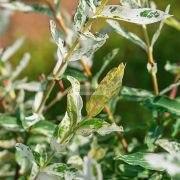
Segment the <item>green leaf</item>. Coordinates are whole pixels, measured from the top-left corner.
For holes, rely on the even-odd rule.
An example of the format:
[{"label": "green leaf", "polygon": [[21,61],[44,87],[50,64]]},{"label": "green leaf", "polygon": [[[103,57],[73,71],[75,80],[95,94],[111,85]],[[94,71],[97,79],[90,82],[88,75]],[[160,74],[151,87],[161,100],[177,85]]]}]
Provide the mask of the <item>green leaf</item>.
[{"label": "green leaf", "polygon": [[131,9],[123,6],[115,5],[106,5],[99,15],[92,17],[95,18],[100,18],[118,20],[125,21],[137,24],[141,24],[142,25],[154,23],[170,17],[170,15],[163,12],[159,10],[155,10],[153,9],[147,8]]},{"label": "green leaf", "polygon": [[108,24],[114,29],[116,33],[129,40],[135,44],[139,46],[146,51],[147,51],[147,46],[142,39],[139,38],[136,34],[129,32],[121,27],[119,23],[115,21],[111,20],[107,20]]},{"label": "green leaf", "polygon": [[159,97],[151,98],[148,100],[146,100],[145,105],[146,105],[151,108],[161,110],[163,110],[177,116],[180,116],[180,103],[175,99],[172,100],[165,96],[157,96]]},{"label": "green leaf", "polygon": [[81,97],[80,94],[80,83],[74,78],[70,76],[67,77],[67,78],[71,83],[72,87],[67,96],[67,111],[68,117],[69,117],[71,122],[71,126],[76,125],[76,123],[80,121],[81,119],[81,110],[83,106],[83,102]]},{"label": "green leaf", "polygon": [[68,75],[73,77],[79,81],[80,82],[86,82],[88,79],[86,75],[82,72],[80,72],[74,69],[67,69],[66,71],[62,76],[62,78],[67,78]]},{"label": "green leaf", "polygon": [[95,118],[94,119],[90,119],[81,121],[77,126],[76,129],[77,129],[77,133],[82,135],[84,136],[88,136],[93,133],[96,132],[101,135],[103,136],[107,134],[111,134],[110,133],[119,131],[122,132],[123,130],[123,128],[118,126],[114,124],[110,124],[101,119]]},{"label": "green leaf", "polygon": [[[163,19],[160,24],[159,28],[158,29],[153,36],[151,43],[151,47],[153,51],[153,47],[158,38],[159,37],[164,24],[164,21],[166,20]],[[169,4],[166,8],[165,13],[168,14],[170,10],[170,6]]]},{"label": "green leaf", "polygon": [[8,129],[9,130],[16,130],[21,128],[21,124],[19,119],[15,117],[3,115],[1,115],[0,118],[0,126]]},{"label": "green leaf", "polygon": [[176,154],[180,154],[180,143],[176,142],[177,141],[173,141],[166,139],[160,139],[156,141],[156,144],[160,146],[168,152],[173,155]]},{"label": "green leaf", "polygon": [[154,153],[150,153],[136,152],[138,153],[134,153],[126,155],[120,155],[116,157],[115,156],[115,160],[120,160],[125,162],[130,165],[135,166],[140,166],[146,169],[153,170],[159,170],[159,168],[157,169],[158,168],[154,168],[150,165],[149,164],[147,160],[145,158],[146,155],[154,155]]},{"label": "green leaf", "polygon": [[[61,142],[62,138],[63,140],[64,138],[70,130],[71,128],[71,122],[69,117],[68,116],[67,111],[63,119],[60,124],[56,127],[54,134],[54,143],[53,147],[57,142],[57,144]],[[72,138],[69,136],[69,137],[66,141],[66,142],[70,140],[68,139]]]},{"label": "green leaf", "polygon": [[167,19],[166,18],[165,23],[170,26],[175,28],[180,31],[180,22],[175,19],[176,18],[171,17]]},{"label": "green leaf", "polygon": [[31,149],[27,146],[23,144],[19,143],[17,143],[15,147],[16,147],[16,150],[20,152],[22,155],[23,156],[27,158],[27,160],[28,158],[30,162],[34,162],[35,161],[33,153]]},{"label": "green leaf", "polygon": [[39,133],[44,135],[48,137],[52,137],[54,131],[56,127],[56,125],[51,122],[44,120],[45,121],[41,121],[37,123],[31,128],[31,132],[34,133],[40,134]]},{"label": "green leaf", "polygon": [[122,90],[120,92],[120,98],[133,101],[144,101],[148,99],[149,98],[154,97],[154,95],[150,92],[146,90],[133,88],[129,87],[123,86]]},{"label": "green leaf", "polygon": [[12,10],[20,11],[25,12],[29,12],[42,13],[52,18],[54,17],[54,14],[52,10],[48,7],[44,5],[40,5],[36,4],[31,6],[21,2],[12,2],[10,3],[0,3],[0,7],[1,7]]},{"label": "green leaf", "polygon": [[42,120],[44,120],[44,118],[41,114],[33,113],[32,115],[25,117],[25,118],[22,122],[24,128],[27,129],[32,126],[36,124],[38,122]]},{"label": "green leaf", "polygon": [[86,104],[86,108],[88,115],[88,117],[93,117],[100,113],[107,103],[114,97],[119,93],[122,83],[123,76],[124,74],[124,70],[125,66],[122,64],[121,64],[116,68],[114,68],[110,71],[108,73],[105,78],[101,81],[99,85],[96,89],[95,91],[90,98],[89,102]]}]

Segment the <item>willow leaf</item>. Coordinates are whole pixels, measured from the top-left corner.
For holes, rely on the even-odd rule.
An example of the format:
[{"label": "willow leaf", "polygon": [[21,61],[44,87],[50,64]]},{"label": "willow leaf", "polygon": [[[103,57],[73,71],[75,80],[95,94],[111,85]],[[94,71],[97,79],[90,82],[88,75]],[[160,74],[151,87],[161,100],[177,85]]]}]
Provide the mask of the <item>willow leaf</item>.
[{"label": "willow leaf", "polygon": [[118,126],[115,124],[110,124],[101,119],[95,118],[93,119],[89,119],[81,121],[77,126],[78,127],[77,129],[77,133],[84,136],[88,136],[95,132],[96,132],[101,135],[103,136],[107,134],[109,134],[113,132],[118,132],[116,131],[122,132],[123,130],[123,128],[119,126]]},{"label": "willow leaf", "polygon": [[[155,34],[154,33],[151,43],[152,50],[153,48],[153,47],[159,36],[163,27],[164,23],[165,20],[163,19],[160,24],[158,29]],[[170,10],[170,6],[169,4],[166,8],[165,13],[168,14]]]},{"label": "willow leaf", "polygon": [[97,87],[95,91],[90,98],[89,102],[86,104],[86,108],[88,115],[88,117],[93,117],[100,113],[107,103],[115,96],[119,93],[122,83],[122,81],[124,73],[124,68],[125,68],[124,64],[120,64],[117,68],[114,68],[110,71],[108,73],[105,77],[100,83],[98,87]]},{"label": "willow leaf", "polygon": [[[159,168],[157,169],[158,168],[153,168],[148,162],[145,158],[145,156],[149,155],[153,155],[155,153],[150,153],[136,152],[138,153],[134,153],[126,155],[120,155],[115,158],[115,160],[120,160],[125,162],[130,165],[135,166],[140,166],[146,169],[153,170],[159,170]],[[162,170],[161,168],[160,170]]]},{"label": "willow leaf", "polygon": [[151,108],[161,110],[163,110],[177,116],[180,116],[180,105],[179,101],[178,101],[175,99],[172,100],[165,96],[157,96],[159,97],[151,98],[144,103]]},{"label": "willow leaf", "polygon": [[163,11],[146,8],[132,9],[127,7],[116,5],[106,5],[100,14],[96,16],[93,17],[96,18],[103,18],[107,19],[120,20],[133,23],[142,25],[154,23],[170,17],[170,15],[163,12]]},{"label": "willow leaf", "polygon": [[83,102],[81,97],[80,94],[80,83],[74,78],[70,76],[67,77],[67,78],[71,83],[72,87],[70,91],[67,96],[67,112],[71,122],[71,125],[75,125],[77,122],[81,120],[81,110],[83,106]]},{"label": "willow leaf", "polygon": [[111,20],[107,20],[108,24],[114,29],[116,33],[122,36],[127,39],[136,44],[146,51],[147,51],[147,46],[143,40],[139,38],[136,34],[129,32],[122,28],[118,22]]}]

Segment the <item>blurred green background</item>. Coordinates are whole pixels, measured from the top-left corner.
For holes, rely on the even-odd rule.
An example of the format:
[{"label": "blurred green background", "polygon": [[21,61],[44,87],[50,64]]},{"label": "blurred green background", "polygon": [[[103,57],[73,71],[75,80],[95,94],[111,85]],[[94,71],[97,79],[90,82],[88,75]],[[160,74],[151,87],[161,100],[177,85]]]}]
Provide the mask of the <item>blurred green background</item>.
[{"label": "blurred green background", "polygon": [[[43,73],[47,75],[51,72],[55,63],[54,54],[56,50],[56,46],[50,41],[50,34],[48,24],[48,18],[41,15],[35,14],[31,15],[31,14],[16,13],[11,19],[11,23],[8,30],[0,40],[2,47],[12,43],[19,37],[23,35],[27,37],[23,46],[11,60],[14,66],[17,65],[23,54],[23,53],[28,51],[31,55],[31,61],[28,67],[21,76],[27,76],[31,80],[37,80],[39,75]],[[151,77],[148,73],[146,68],[147,62],[147,54],[137,46],[125,39],[114,33],[110,33],[110,37],[104,47],[99,50],[95,55],[92,69],[93,75],[99,70],[102,65],[104,56],[114,48],[120,48],[119,53],[106,70],[103,75],[105,75],[108,70],[122,62],[127,63],[123,84],[127,86],[149,90],[153,91]],[[180,62],[180,31],[166,25],[165,25],[154,49],[154,58],[158,64],[158,72],[157,76],[160,90],[161,90],[173,82],[174,76],[164,70],[164,68],[167,60],[173,63],[177,63]],[[131,126],[142,125],[151,119],[150,111],[140,106],[136,103],[131,102],[119,101],[117,109],[117,114],[121,115],[122,119],[122,123],[126,128],[126,125]],[[154,0],[157,4],[158,9],[164,10],[168,4],[171,4],[171,9],[170,13],[178,20],[180,20],[180,0]],[[61,102],[60,102],[49,111],[46,117],[51,118],[65,111],[65,107],[63,103],[65,103],[65,99]],[[120,22],[123,27],[137,34],[143,39],[142,27],[132,24]],[[107,26],[103,21],[94,22],[94,32]],[[158,27],[159,23],[151,25],[148,25],[149,34],[151,38]],[[70,2],[66,2],[66,6],[63,6],[68,10],[71,15],[73,12],[76,7]],[[54,97],[56,89],[53,93],[50,99]],[[28,31],[26,26],[33,29]],[[136,134],[134,136],[140,136],[142,135]],[[65,4],[65,1],[62,1],[62,7],[64,2]],[[32,23],[28,26],[29,22]],[[27,25],[23,25],[24,22]],[[114,3],[118,1],[113,1]]]}]

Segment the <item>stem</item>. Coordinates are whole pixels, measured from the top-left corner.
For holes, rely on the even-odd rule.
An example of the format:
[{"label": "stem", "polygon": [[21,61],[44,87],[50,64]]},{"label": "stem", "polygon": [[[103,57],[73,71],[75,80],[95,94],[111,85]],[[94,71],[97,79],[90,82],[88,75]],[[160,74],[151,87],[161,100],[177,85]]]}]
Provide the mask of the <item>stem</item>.
[{"label": "stem", "polygon": [[[70,50],[64,59],[63,62],[59,68],[56,74],[54,75],[54,79],[57,79],[61,71],[66,64],[69,59],[73,53],[77,46],[79,42],[79,37],[80,39],[79,35],[73,44]],[[41,113],[46,102],[49,97],[50,94],[53,89],[55,84],[55,80],[52,80],[48,88],[45,93],[42,101],[36,112],[37,114]],[[107,4],[108,0],[103,0],[101,6],[99,7],[94,15],[94,16],[100,13],[106,4]],[[93,19],[90,19],[85,25],[83,29],[82,28],[82,33],[86,32],[92,23]]]},{"label": "stem", "polygon": [[[120,140],[120,141],[125,152],[128,153],[128,145],[125,139],[125,138],[122,137],[122,133],[121,132],[117,132],[117,135]],[[107,106],[105,106],[105,110],[109,117],[108,117],[111,122],[111,123],[115,123],[116,124],[115,118],[114,117],[111,111],[110,112],[110,108]]]},{"label": "stem", "polygon": [[[148,63],[153,67],[155,63],[154,60],[152,51],[152,47],[151,47],[149,38],[147,30],[147,28],[144,24],[143,27],[142,25],[145,39],[148,49],[147,48],[148,58]],[[151,73],[153,85],[155,94],[157,96],[159,95],[159,91],[157,78],[156,73]]]}]

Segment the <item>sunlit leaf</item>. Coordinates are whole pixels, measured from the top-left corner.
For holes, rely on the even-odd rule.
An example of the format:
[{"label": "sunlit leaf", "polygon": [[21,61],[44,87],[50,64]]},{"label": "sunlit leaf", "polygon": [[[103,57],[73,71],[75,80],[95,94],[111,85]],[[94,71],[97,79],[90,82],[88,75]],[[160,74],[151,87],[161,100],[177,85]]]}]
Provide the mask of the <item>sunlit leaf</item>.
[{"label": "sunlit leaf", "polygon": [[170,26],[175,28],[180,31],[180,22],[175,19],[175,18],[172,17],[167,19],[166,18],[165,23]]},{"label": "sunlit leaf", "polygon": [[118,126],[114,124],[112,124],[112,125],[108,123],[101,119],[95,118],[94,119],[90,119],[81,121],[77,126],[77,133],[82,135],[84,136],[88,136],[93,133],[96,132],[101,135],[103,136],[107,134],[109,134],[113,132],[119,131],[122,132],[123,130],[123,128]]},{"label": "sunlit leaf", "polygon": [[67,113],[69,117],[71,122],[71,126],[75,125],[75,124],[81,120],[81,110],[83,106],[83,102],[81,97],[80,94],[80,83],[74,78],[70,76],[67,77],[67,78],[71,83],[72,87],[67,96]]},{"label": "sunlit leaf", "polygon": [[[84,59],[86,59],[93,56],[94,53],[104,45],[108,37],[108,35],[107,34],[103,34],[97,33],[99,34],[94,35],[90,33],[86,34],[82,34],[81,38],[83,36],[84,36],[81,43],[82,43],[82,47],[77,49],[72,55],[69,60],[70,61],[74,61],[78,60],[86,58]],[[84,40],[84,44],[83,42]]]},{"label": "sunlit leaf", "polygon": [[115,21],[111,20],[107,20],[108,23],[115,31],[117,33],[125,38],[138,45],[146,51],[147,51],[147,47],[143,40],[138,37],[138,36],[133,33],[129,32],[121,27],[119,23]]},{"label": "sunlit leaf", "polygon": [[125,162],[130,165],[135,166],[140,166],[146,169],[153,170],[162,170],[164,169],[154,168],[152,167],[145,158],[146,155],[150,155],[148,156],[154,155],[153,153],[149,153],[137,152],[138,153],[134,153],[126,155],[120,155],[116,157],[115,156],[115,160],[120,160]]},{"label": "sunlit leaf", "polygon": [[121,64],[116,68],[114,68],[110,71],[108,73],[105,78],[101,81],[99,85],[95,91],[91,96],[89,101],[86,106],[87,114],[88,112],[88,117],[92,117],[95,116],[100,113],[107,103],[114,97],[119,93],[122,83],[123,76],[124,74],[124,70],[125,66],[122,64]]},{"label": "sunlit leaf", "polygon": [[77,170],[65,164],[61,163],[55,163],[53,164],[48,166],[41,171],[44,172],[48,174],[49,175],[55,175],[63,178],[64,176],[65,178],[65,174],[68,173],[72,175],[73,176],[74,176]]},{"label": "sunlit leaf", "polygon": [[180,143],[166,139],[160,139],[156,141],[156,144],[160,146],[168,152],[173,155],[175,154],[179,154],[180,152]]},{"label": "sunlit leaf", "polygon": [[167,18],[171,16],[170,15],[163,12],[163,11],[147,8],[131,9],[123,6],[115,5],[106,5],[100,14],[96,16],[93,17],[96,18],[101,18],[117,20],[125,21],[137,24],[141,24],[141,25],[145,24],[149,24],[157,22]]},{"label": "sunlit leaf", "polygon": [[152,154],[148,154],[144,156],[144,157],[151,167],[156,170],[166,170],[171,176],[175,176],[180,174],[180,159],[179,155],[171,155],[167,153],[161,153],[157,154],[153,153]]},{"label": "sunlit leaf", "polygon": [[86,6],[86,2],[83,0],[79,0],[79,3],[77,8],[76,13],[74,17],[74,24],[75,30],[80,31],[84,25],[88,17],[86,13],[85,14]]},{"label": "sunlit leaf", "polygon": [[[151,46],[153,50],[153,47],[158,38],[159,37],[164,24],[164,18],[161,22],[159,27],[153,36],[151,43]],[[169,4],[166,8],[165,13],[168,14],[170,10],[170,6]]]}]

